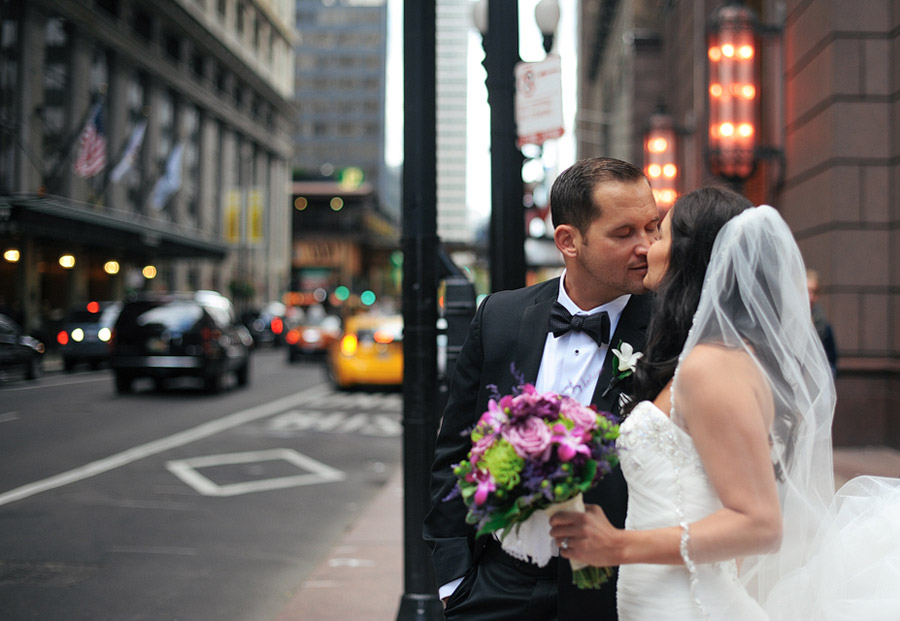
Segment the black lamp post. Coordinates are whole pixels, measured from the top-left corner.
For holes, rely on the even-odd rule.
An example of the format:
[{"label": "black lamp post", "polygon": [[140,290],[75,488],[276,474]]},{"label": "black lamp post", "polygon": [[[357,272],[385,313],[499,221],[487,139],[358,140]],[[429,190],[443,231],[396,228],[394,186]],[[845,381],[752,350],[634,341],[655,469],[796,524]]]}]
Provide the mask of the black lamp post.
[{"label": "black lamp post", "polygon": [[[480,0],[473,7],[473,17],[476,26],[482,34],[485,57],[483,64],[487,72],[486,82],[490,109],[491,191],[491,209],[489,242],[490,278],[492,291],[518,288],[525,285],[525,221],[523,203],[523,184],[521,176],[523,157],[517,146],[515,115],[515,82],[514,69],[519,60],[518,9],[517,2]],[[501,25],[491,31],[490,24]]]},{"label": "black lamp post", "polygon": [[437,428],[437,333],[438,241],[436,226],[435,0],[405,0],[404,5],[404,161],[402,177],[403,249],[404,255],[403,288],[404,348],[403,422],[404,527],[404,590],[397,616],[398,621],[437,621],[443,618],[442,607],[438,597],[428,549],[422,537],[422,524],[430,504],[430,471]]}]

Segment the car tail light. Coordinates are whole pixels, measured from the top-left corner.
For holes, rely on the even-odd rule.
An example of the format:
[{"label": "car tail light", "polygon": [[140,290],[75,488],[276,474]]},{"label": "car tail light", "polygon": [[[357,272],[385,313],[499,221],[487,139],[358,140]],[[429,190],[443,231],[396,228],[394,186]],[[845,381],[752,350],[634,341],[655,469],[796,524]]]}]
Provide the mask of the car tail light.
[{"label": "car tail light", "polygon": [[69,340],[69,334],[65,331],[60,331],[57,335],[57,341],[59,344],[64,346],[68,344]]},{"label": "car tail light", "polygon": [[290,345],[294,345],[298,343],[300,338],[298,329],[292,329],[286,334],[285,339],[286,343]]},{"label": "car tail light", "polygon": [[203,343],[202,343],[204,354],[208,355],[213,352],[213,345],[216,344],[223,334],[219,329],[213,329],[206,327],[201,330],[201,336]]},{"label": "car tail light", "polygon": [[273,334],[278,335],[282,333],[284,328],[282,319],[278,317],[274,317],[271,321],[270,324]]},{"label": "car tail light", "polygon": [[373,337],[376,343],[387,344],[392,343],[394,339],[393,335],[389,332],[384,330],[378,330],[374,333]]},{"label": "car tail light", "polygon": [[341,343],[341,351],[344,355],[349,356],[354,355],[358,347],[358,340],[356,334],[347,334],[342,338]]}]

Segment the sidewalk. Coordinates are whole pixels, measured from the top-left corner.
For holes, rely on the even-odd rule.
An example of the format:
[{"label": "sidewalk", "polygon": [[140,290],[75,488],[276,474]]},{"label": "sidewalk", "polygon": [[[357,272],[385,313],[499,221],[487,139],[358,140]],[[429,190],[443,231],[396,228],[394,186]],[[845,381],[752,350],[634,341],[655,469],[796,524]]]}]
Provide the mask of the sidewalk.
[{"label": "sidewalk", "polygon": [[403,593],[403,485],[402,470],[398,469],[352,527],[301,585],[291,600],[276,617],[276,621],[345,621],[349,619],[361,621],[387,621],[396,619]]},{"label": "sidewalk", "polygon": [[[277,616],[275,621],[344,621],[351,619],[362,621],[388,621],[396,619],[403,594],[403,485],[402,472],[398,470],[343,538],[304,582],[291,600]],[[900,476],[900,451],[885,447],[835,448],[834,455],[835,484],[837,488],[853,476],[863,474],[896,477]]]}]

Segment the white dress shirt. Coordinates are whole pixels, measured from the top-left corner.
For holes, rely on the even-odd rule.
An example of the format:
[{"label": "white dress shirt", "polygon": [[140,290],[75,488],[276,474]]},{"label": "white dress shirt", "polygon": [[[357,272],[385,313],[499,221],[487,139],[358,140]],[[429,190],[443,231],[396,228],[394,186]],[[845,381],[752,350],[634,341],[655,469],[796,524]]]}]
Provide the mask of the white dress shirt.
[{"label": "white dress shirt", "polygon": [[[590,403],[610,345],[597,346],[596,342],[584,332],[570,331],[556,338],[551,331],[547,333],[542,359],[535,385],[537,392],[553,392],[570,396],[586,406]],[[573,316],[578,315],[589,316],[604,311],[608,313],[610,322],[610,339],[615,332],[622,313],[630,298],[630,294],[626,294],[612,301],[589,310],[581,310],[567,294],[563,285],[565,276],[565,270],[561,276],[557,301]]]}]

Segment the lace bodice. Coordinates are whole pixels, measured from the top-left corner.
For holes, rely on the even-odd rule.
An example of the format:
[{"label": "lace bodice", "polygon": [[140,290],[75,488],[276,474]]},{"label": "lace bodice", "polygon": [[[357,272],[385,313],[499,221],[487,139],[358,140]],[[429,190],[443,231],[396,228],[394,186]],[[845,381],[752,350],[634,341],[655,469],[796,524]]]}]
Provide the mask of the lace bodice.
[{"label": "lace bodice", "polygon": [[707,477],[690,436],[651,402],[645,401],[638,404],[620,427],[620,436],[617,442],[621,466],[629,485],[629,506],[626,529],[648,529],[677,524],[682,520],[695,521],[721,508],[721,504]]},{"label": "lace bodice", "polygon": [[[639,530],[676,526],[683,522],[694,522],[720,509],[722,505],[704,470],[702,462],[690,436],[652,403],[647,401],[638,404],[621,425],[617,444],[621,466],[629,489],[626,529]],[[698,620],[703,619],[764,619],[762,611],[746,594],[738,579],[736,561],[696,565],[696,574],[703,578],[701,587],[691,590],[691,573],[682,565],[626,565],[621,567],[618,584],[619,617],[623,620],[634,619]]]}]

